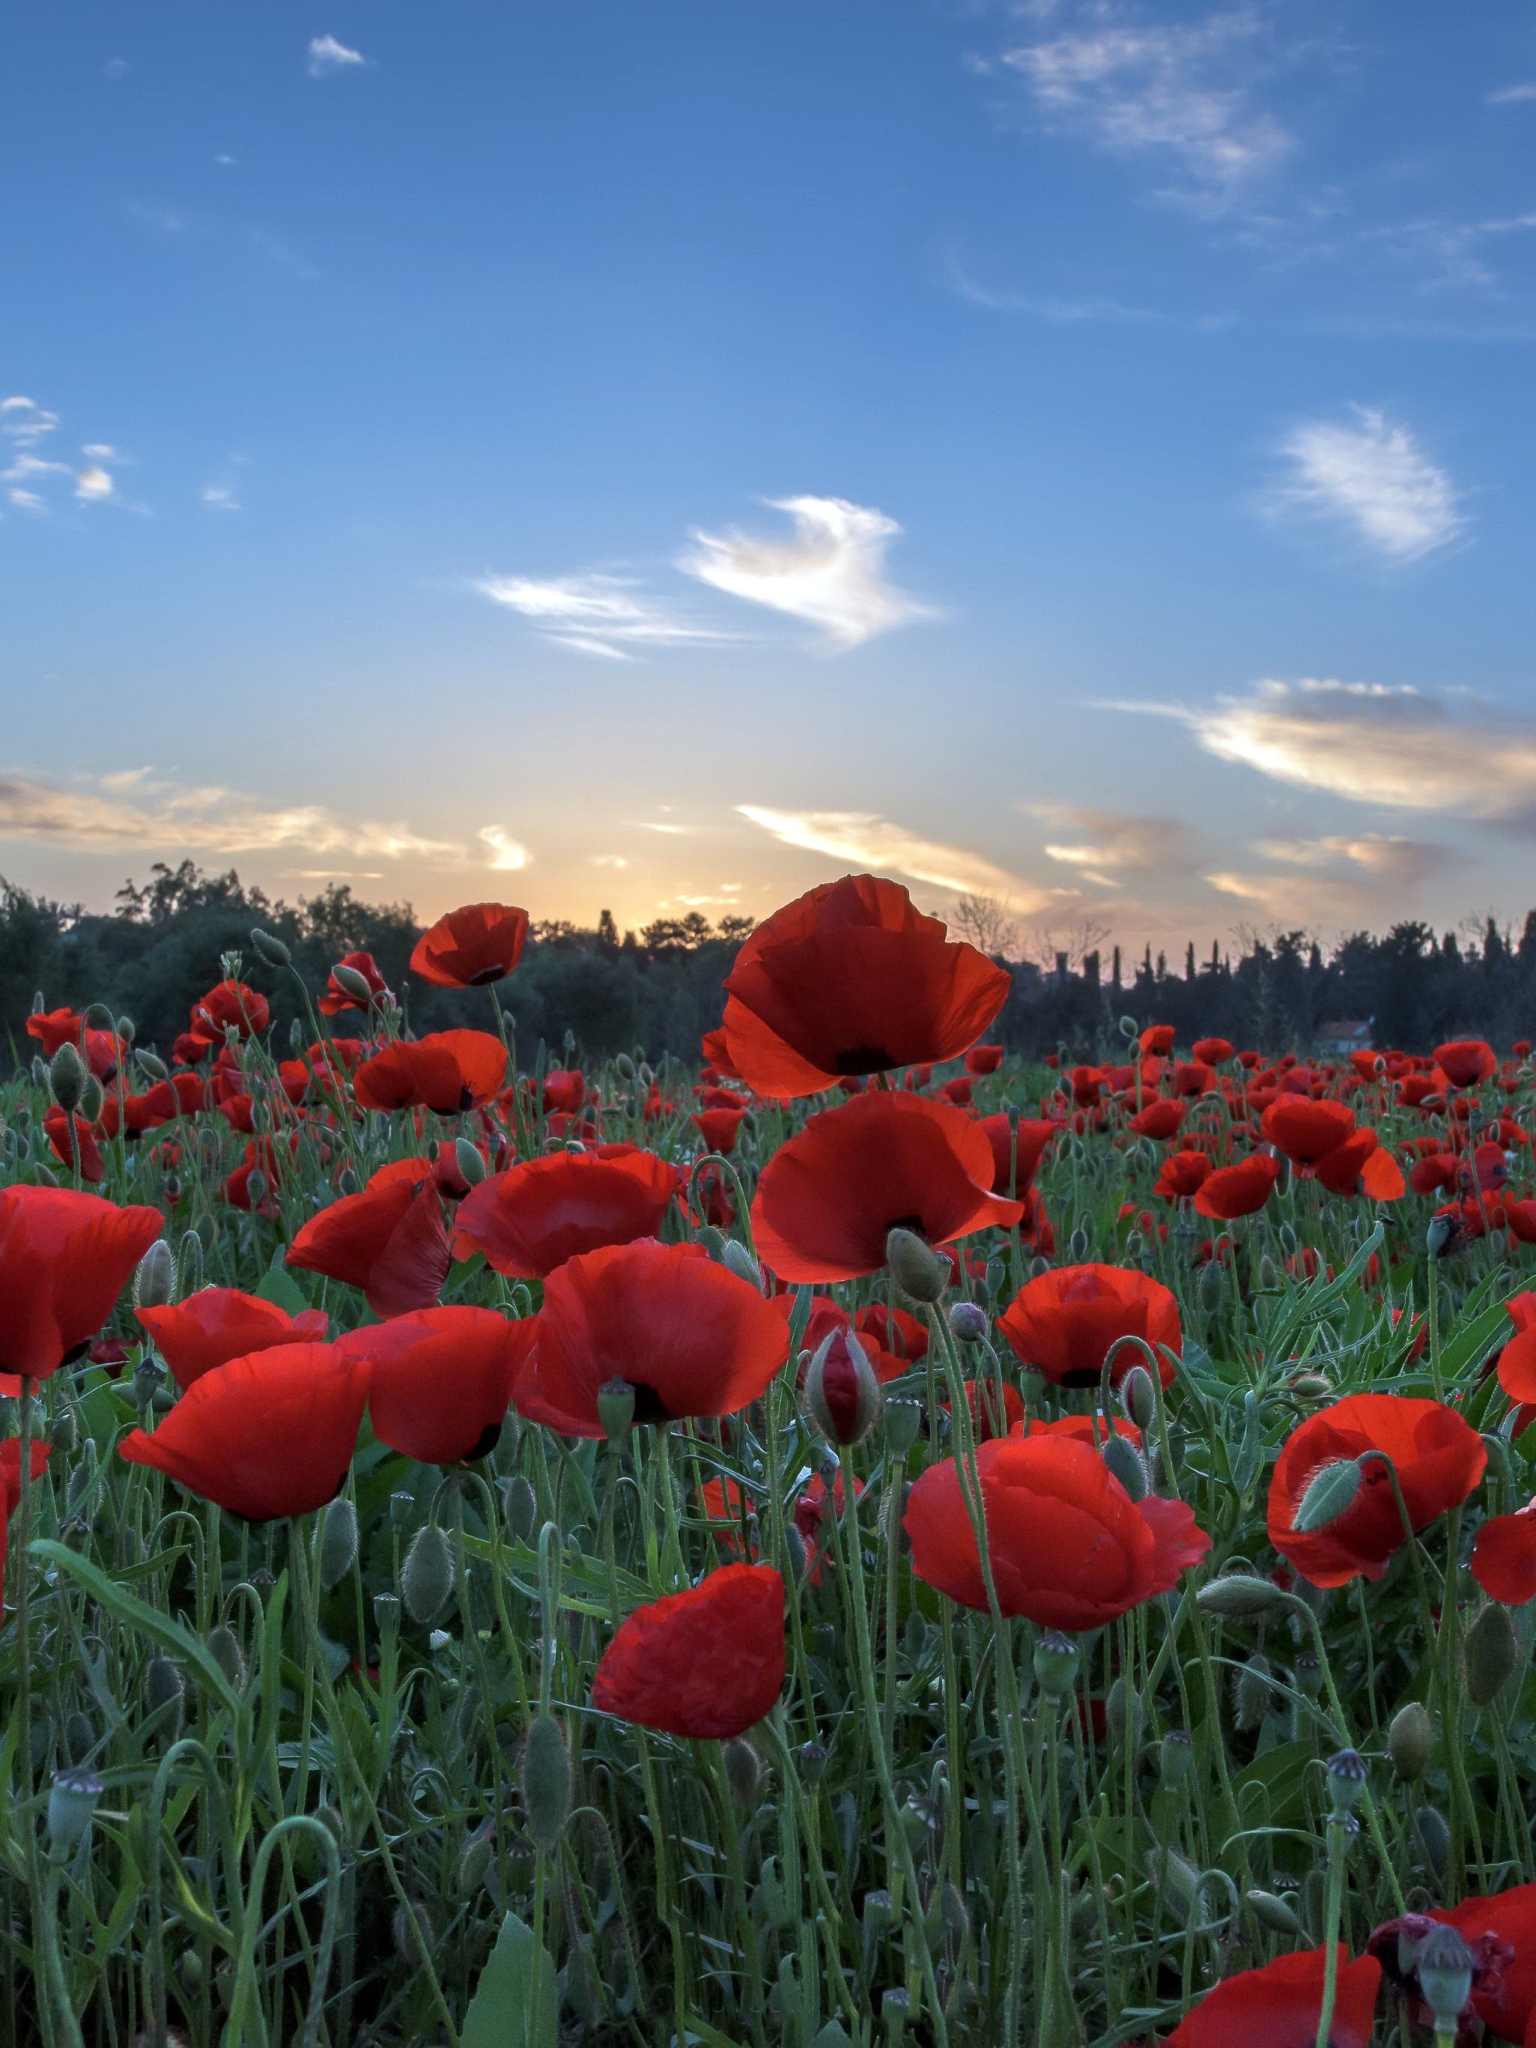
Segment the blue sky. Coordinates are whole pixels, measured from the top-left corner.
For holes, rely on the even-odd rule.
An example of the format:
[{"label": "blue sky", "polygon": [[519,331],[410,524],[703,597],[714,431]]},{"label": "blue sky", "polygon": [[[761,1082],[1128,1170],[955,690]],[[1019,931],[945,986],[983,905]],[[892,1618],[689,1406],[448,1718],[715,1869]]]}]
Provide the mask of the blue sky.
[{"label": "blue sky", "polygon": [[189,854],[297,897],[333,878],[426,912],[491,895],[578,920],[768,909],[850,865],[882,867],[940,910],[963,889],[1001,898],[1037,945],[1089,927],[1173,947],[1276,921],[1333,935],[1403,916],[1521,915],[1536,896],[1532,350],[1536,337],[1536,18],[1523,5],[948,3],[442,5],[352,1],[246,10],[81,4],[11,14],[0,233],[0,874],[101,905],[126,875]]}]

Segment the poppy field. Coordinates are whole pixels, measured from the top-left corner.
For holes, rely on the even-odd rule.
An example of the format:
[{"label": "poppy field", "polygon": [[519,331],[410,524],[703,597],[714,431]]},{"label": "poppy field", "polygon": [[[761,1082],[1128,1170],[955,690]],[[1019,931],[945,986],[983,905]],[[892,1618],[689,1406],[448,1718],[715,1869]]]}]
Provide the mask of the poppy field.
[{"label": "poppy field", "polygon": [[1244,1047],[1106,1013],[1097,1041],[1026,1063],[989,1040],[1010,978],[884,879],[850,875],[758,924],[725,981],[723,1020],[688,1061],[519,1046],[498,995],[528,932],[520,909],[467,905],[421,938],[407,982],[480,992],[484,1025],[421,1034],[366,952],[340,959],[279,1044],[269,1000],[302,979],[267,932],[218,962],[174,1045],[138,1046],[130,1020],[37,1002],[19,1072],[0,1091],[0,2004],[18,2048],[551,2048],[583,2042],[688,2048],[1348,2047],[1536,2043],[1536,1686],[1536,1275],[1536,1079],[1527,1042],[1348,1053]]}]

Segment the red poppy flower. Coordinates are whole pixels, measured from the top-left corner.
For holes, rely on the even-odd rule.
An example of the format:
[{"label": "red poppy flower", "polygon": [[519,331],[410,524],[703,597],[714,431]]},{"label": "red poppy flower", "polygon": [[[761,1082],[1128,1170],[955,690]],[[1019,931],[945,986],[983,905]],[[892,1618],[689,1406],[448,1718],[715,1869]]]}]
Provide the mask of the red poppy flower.
[{"label": "red poppy flower", "polygon": [[[1089,1386],[1098,1384],[1106,1356],[1118,1338],[1135,1335],[1159,1349],[1159,1370],[1165,1387],[1175,1376],[1160,1347],[1178,1351],[1182,1342],[1178,1301],[1165,1285],[1138,1271],[1093,1263],[1050,1270],[1025,1283],[997,1325],[1021,1363],[1061,1386]],[[1138,1347],[1126,1345],[1115,1355],[1112,1370],[1116,1385],[1135,1364],[1146,1364]]]},{"label": "red poppy flower", "polygon": [[839,1281],[875,1272],[884,1267],[889,1229],[903,1225],[937,1246],[993,1225],[1006,1229],[1022,1217],[1022,1205],[990,1193],[995,1162],[986,1136],[962,1110],[918,1096],[879,1090],[813,1116],[800,1132],[777,1150],[762,1172],[752,1209],[754,1237],[761,1259],[778,1278],[793,1282]]},{"label": "red poppy flower", "polygon": [[[388,994],[387,982],[370,951],[354,951],[346,954],[337,964],[362,977],[372,997]],[[334,967],[330,972],[326,989],[319,999],[318,1007],[323,1014],[332,1017],[352,1008],[363,1009],[368,1007],[368,1000],[341,986]]]},{"label": "red poppy flower", "polygon": [[1520,1402],[1536,1402],[1536,1318],[1532,1318],[1524,1306],[1536,1297],[1525,1295],[1516,1297],[1506,1305],[1511,1316],[1516,1319],[1516,1333],[1506,1344],[1498,1360],[1497,1372],[1500,1385],[1511,1398]]},{"label": "red poppy flower", "polygon": [[62,1109],[54,1106],[44,1118],[44,1129],[55,1156],[73,1171],[76,1158],[81,1178],[94,1184],[103,1180],[103,1162],[93,1126],[78,1115],[73,1116],[74,1146],[72,1151],[70,1133],[70,1120]]},{"label": "red poppy flower", "polygon": [[[976,1455],[993,1580],[1001,1612],[1072,1633],[1102,1627],[1155,1594],[1173,1589],[1183,1568],[1199,1564],[1210,1544],[1186,1503],[1151,1495],[1136,1503],[1091,1447],[1062,1436],[997,1438],[978,1447]],[[925,1469],[912,1488],[904,1518],[916,1575],[967,1607],[987,1612],[989,1606],[974,1529],[954,1459]]]},{"label": "red poppy flower", "polygon": [[[968,1380],[964,1383],[973,1434],[978,1444],[1022,1431],[1025,1416],[1022,1396],[1013,1385],[1003,1381],[1000,1394],[997,1380],[988,1378]],[[946,1414],[950,1412],[950,1402],[941,1403]]]},{"label": "red poppy flower", "polygon": [[293,1317],[276,1304],[234,1289],[206,1286],[178,1304],[136,1309],[136,1315],[183,1391],[205,1373],[237,1358],[280,1345],[326,1341],[329,1317],[321,1310],[303,1310]]},{"label": "red poppy flower", "polygon": [[65,1042],[80,1045],[84,1021],[81,1015],[68,1006],[62,1006],[50,1012],[34,1011],[28,1016],[25,1027],[27,1034],[39,1042],[43,1058],[51,1060]]},{"label": "red poppy flower", "polygon": [[1458,1186],[1460,1169],[1458,1160],[1454,1154],[1439,1152],[1430,1152],[1417,1159],[1410,1170],[1409,1183],[1416,1194],[1429,1195],[1440,1191],[1451,1192]]},{"label": "red poppy flower", "polygon": [[518,964],[528,932],[528,915],[523,909],[491,903],[463,906],[443,916],[422,935],[411,954],[410,970],[428,982],[441,986],[464,988],[492,984],[510,974]]},{"label": "red poppy flower", "polygon": [[231,1038],[257,1036],[267,1028],[270,1012],[266,998],[242,982],[228,978],[213,987],[193,1006],[190,1014],[189,1035],[204,1046],[222,1046]]},{"label": "red poppy flower", "polygon": [[[1224,1979],[1200,2000],[1165,2043],[1165,2048],[1313,2048],[1321,2015],[1327,1950],[1319,1948],[1285,1955],[1268,1964]],[[1382,1966],[1373,1955],[1350,1961],[1342,1943],[1338,1949],[1335,2003],[1329,2031],[1330,2048],[1370,2048]]]},{"label": "red poppy flower", "polygon": [[512,1277],[543,1278],[572,1257],[602,1247],[656,1236],[677,1186],[675,1169],[651,1152],[634,1147],[606,1157],[591,1153],[558,1153],[520,1163],[473,1186],[456,1213],[453,1247],[455,1258],[464,1259],[480,1250],[493,1270]]},{"label": "red poppy flower", "polygon": [[359,1066],[354,1078],[354,1094],[360,1107],[387,1112],[419,1104],[441,1115],[455,1115],[489,1102],[505,1084],[507,1059],[506,1048],[496,1035],[469,1029],[456,1029],[428,1035],[415,1041],[398,1040]]},{"label": "red poppy flower", "polygon": [[199,1075],[179,1071],[140,1094],[126,1094],[120,1098],[115,1091],[105,1094],[99,1124],[102,1135],[109,1139],[117,1137],[120,1129],[127,1138],[134,1139],[182,1115],[191,1116],[205,1106],[205,1084]]},{"label": "red poppy flower", "polygon": [[1445,1043],[1436,1047],[1433,1056],[1435,1064],[1451,1086],[1462,1088],[1474,1088],[1493,1076],[1498,1066],[1497,1056],[1488,1044],[1481,1040],[1464,1040]]},{"label": "red poppy flower", "polygon": [[532,1338],[532,1323],[511,1321],[494,1310],[452,1304],[406,1314],[354,1331],[340,1340],[338,1349],[367,1364],[369,1379],[368,1410],[375,1435],[391,1448],[423,1464],[450,1465],[482,1457],[496,1444],[510,1401],[512,1377]]},{"label": "red poppy flower", "polygon": [[1489,1518],[1479,1529],[1470,1560],[1470,1569],[1476,1582],[1490,1598],[1507,1605],[1520,1605],[1536,1597],[1536,1500],[1516,1513]]},{"label": "red poppy flower", "polygon": [[1205,1180],[1194,1196],[1194,1208],[1199,1213],[1215,1220],[1230,1221],[1255,1213],[1265,1205],[1280,1176],[1280,1165],[1271,1155],[1255,1153],[1232,1165],[1215,1169]]},{"label": "red poppy flower", "polygon": [[779,1697],[785,1676],[784,1587],[780,1573],[772,1566],[732,1563],[709,1573],[697,1586],[638,1607],[619,1628],[594,1673],[591,1695],[595,1708],[641,1726],[679,1736],[724,1740],[743,1734],[767,1716]]},{"label": "red poppy flower", "polygon": [[69,1189],[15,1185],[0,1191],[0,1393],[18,1394],[20,1377],[44,1378],[82,1351],[98,1333],[142,1256],[162,1233],[161,1213],[144,1206],[120,1207],[97,1196]]},{"label": "red poppy flower", "polygon": [[1213,1170],[1213,1161],[1203,1152],[1183,1150],[1168,1155],[1163,1161],[1153,1188],[1155,1194],[1167,1201],[1190,1199],[1197,1194]]},{"label": "red poppy flower", "polygon": [[1453,1925],[1472,1946],[1487,1935],[1500,1945],[1502,1968],[1472,1990],[1473,2011],[1495,2038],[1511,2042],[1529,2042],[1536,2027],[1536,1884],[1524,1884],[1488,1897],[1469,1896],[1452,1909],[1433,1909],[1428,1917]]},{"label": "red poppy flower", "polygon": [[1081,1442],[1096,1449],[1110,1433],[1124,1437],[1138,1449],[1142,1447],[1143,1439],[1141,1430],[1127,1418],[1119,1416],[1106,1417],[1101,1411],[1097,1415],[1069,1414],[1048,1421],[1040,1418],[1027,1418],[1014,1424],[1009,1434],[1021,1437],[1055,1436]]},{"label": "red poppy flower", "polygon": [[1282,1094],[1263,1112],[1262,1136],[1297,1164],[1312,1165],[1348,1138],[1355,1128],[1355,1114],[1347,1105],[1331,1099],[1314,1100],[1310,1096]]},{"label": "red poppy flower", "polygon": [[559,1112],[574,1116],[581,1108],[586,1098],[587,1086],[585,1076],[580,1070],[552,1069],[545,1075],[542,1091],[542,1107],[547,1112]]},{"label": "red poppy flower", "polygon": [[998,1072],[1004,1056],[1004,1048],[999,1045],[978,1044],[973,1046],[966,1052],[964,1062],[967,1072],[974,1076],[986,1076]]},{"label": "red poppy flower", "polygon": [[[8,1524],[20,1501],[21,1456],[19,1438],[9,1437],[0,1442],[0,1598],[2,1598],[8,1545]],[[34,1483],[41,1477],[47,1466],[50,1448],[48,1442],[35,1439],[30,1444],[29,1473]]]},{"label": "red poppy flower", "polygon": [[1321,1467],[1380,1449],[1391,1458],[1415,1534],[1468,1497],[1483,1476],[1487,1454],[1480,1437],[1456,1412],[1438,1401],[1386,1394],[1351,1395],[1308,1417],[1284,1442],[1272,1475],[1267,1512],[1269,1542],[1308,1580],[1321,1587],[1339,1586],[1361,1575],[1377,1581],[1406,1536],[1388,1470],[1379,1458],[1362,1466],[1360,1487],[1350,1507],[1336,1521],[1311,1533],[1297,1534],[1293,1521],[1303,1495]]},{"label": "red poppy flower", "polygon": [[1408,1188],[1400,1166],[1390,1151],[1381,1146],[1373,1129],[1358,1128],[1317,1162],[1315,1173],[1317,1180],[1332,1193],[1345,1196],[1360,1194],[1373,1201],[1394,1201],[1402,1198]]},{"label": "red poppy flower", "polygon": [[1524,1243],[1536,1243],[1536,1199],[1526,1199],[1508,1202],[1504,1208],[1506,1226],[1510,1234],[1516,1241]]},{"label": "red poppy flower", "polygon": [[1044,1152],[1061,1130],[1061,1125],[1048,1119],[1020,1119],[1015,1132],[1006,1113],[1001,1112],[979,1120],[978,1127],[986,1136],[992,1150],[994,1165],[991,1185],[994,1192],[1006,1196],[1023,1195],[1032,1182]]},{"label": "red poppy flower", "polygon": [[700,1133],[706,1148],[710,1151],[728,1155],[733,1149],[746,1111],[739,1108],[715,1107],[698,1111],[690,1119]]},{"label": "red poppy flower", "polygon": [[791,1098],[829,1088],[841,1076],[856,1076],[955,1057],[972,1045],[1006,1000],[1011,978],[969,943],[949,940],[943,923],[918,911],[901,885],[862,874],[817,887],[757,926],[740,949],[726,983],[725,1027],[731,1064],[760,1093]]},{"label": "red poppy flower", "polygon": [[392,1175],[385,1167],[358,1194],[346,1195],[303,1225],[285,1255],[287,1264],[360,1287],[374,1313],[385,1318],[434,1305],[449,1270],[450,1255],[441,1202],[430,1177],[430,1164],[420,1161],[424,1176],[416,1180]]},{"label": "red poppy flower", "polygon": [[854,1320],[854,1325],[868,1351],[872,1343],[875,1349],[871,1355],[877,1375],[883,1380],[896,1377],[926,1356],[929,1346],[929,1334],[925,1325],[908,1311],[881,1303],[873,1303],[860,1310]]},{"label": "red poppy flower", "polygon": [[1222,1037],[1208,1037],[1197,1040],[1192,1047],[1192,1059],[1214,1068],[1232,1059],[1234,1049],[1231,1042]]},{"label": "red poppy flower", "polygon": [[1165,1024],[1147,1026],[1140,1034],[1138,1041],[1139,1048],[1145,1054],[1162,1057],[1171,1053],[1175,1044],[1176,1031],[1174,1026]]},{"label": "red poppy flower", "polygon": [[120,1453],[127,1461],[156,1468],[200,1496],[249,1521],[261,1522],[308,1513],[334,1498],[345,1481],[367,1399],[368,1367],[333,1344],[283,1345],[232,1361],[196,1380],[151,1434],[136,1429],[120,1443]]},{"label": "red poppy flower", "polygon": [[1169,1099],[1156,1099],[1146,1105],[1143,1110],[1128,1120],[1128,1128],[1138,1135],[1161,1141],[1171,1139],[1178,1133],[1186,1114],[1186,1107],[1183,1102]]},{"label": "red poppy flower", "polygon": [[549,1275],[529,1352],[514,1381],[513,1400],[520,1413],[568,1435],[595,1437],[604,1434],[598,1416],[598,1392],[607,1381],[620,1378],[634,1388],[636,1421],[730,1415],[760,1396],[788,1356],[788,1297],[769,1302],[748,1282],[709,1260],[700,1247],[640,1240],[575,1256]]}]

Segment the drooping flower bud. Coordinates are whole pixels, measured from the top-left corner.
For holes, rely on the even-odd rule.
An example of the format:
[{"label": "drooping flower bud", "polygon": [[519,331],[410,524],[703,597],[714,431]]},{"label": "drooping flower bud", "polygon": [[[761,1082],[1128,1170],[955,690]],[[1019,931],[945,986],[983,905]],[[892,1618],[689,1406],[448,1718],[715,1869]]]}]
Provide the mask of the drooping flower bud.
[{"label": "drooping flower bud", "polygon": [[521,1779],[522,1796],[528,1832],[536,1847],[548,1852],[558,1844],[570,1812],[572,1777],[571,1760],[563,1728],[555,1716],[541,1712],[530,1724],[524,1746]]},{"label": "drooping flower bud", "polygon": [[260,928],[252,928],[250,935],[253,948],[260,958],[274,968],[287,968],[291,963],[291,950],[282,940]]},{"label": "drooping flower bud", "polygon": [[1263,1926],[1269,1931],[1294,1939],[1300,1938],[1303,1932],[1302,1925],[1295,1912],[1285,1899],[1271,1892],[1255,1888],[1245,1894],[1245,1901]]},{"label": "drooping flower bud", "polygon": [[538,1517],[537,1497],[533,1487],[526,1475],[518,1474],[506,1481],[502,1489],[502,1515],[509,1534],[518,1542],[530,1542]]},{"label": "drooping flower bud", "polygon": [[1120,1384],[1119,1395],[1122,1408],[1127,1417],[1144,1431],[1152,1427],[1156,1418],[1157,1399],[1152,1377],[1143,1364],[1135,1364],[1130,1367]]},{"label": "drooping flower bud", "polygon": [[1135,1503],[1144,1500],[1150,1491],[1150,1480],[1147,1465],[1142,1455],[1128,1437],[1113,1431],[1103,1444],[1101,1455],[1107,1468]]},{"label": "drooping flower bud", "polygon": [[350,1571],[358,1555],[359,1541],[358,1519],[355,1506],[351,1500],[341,1496],[331,1502],[325,1512],[324,1524],[318,1547],[317,1569],[321,1586],[329,1591]]},{"label": "drooping flower bud", "polygon": [[375,994],[366,976],[356,968],[343,961],[332,966],[330,973],[338,988],[355,1002],[367,1006]]},{"label": "drooping flower bud", "polygon": [[431,1621],[446,1603],[453,1586],[453,1560],[447,1537],[434,1523],[428,1523],[419,1528],[409,1546],[400,1574],[400,1591],[407,1613],[419,1624]]},{"label": "drooping flower bud", "polygon": [[753,1744],[742,1736],[725,1743],[722,1759],[727,1782],[737,1806],[748,1812],[755,1803],[762,1777],[762,1761]]},{"label": "drooping flower bud", "polygon": [[1292,1526],[1296,1534],[1309,1534],[1330,1526],[1348,1512],[1360,1491],[1362,1476],[1358,1460],[1342,1459],[1323,1464],[1310,1478],[1295,1511]]},{"label": "drooping flower bud", "polygon": [[135,1271],[132,1294],[135,1308],[151,1308],[169,1305],[174,1300],[177,1275],[177,1261],[168,1242],[162,1238],[152,1243],[141,1258]]},{"label": "drooping flower bud", "polygon": [[879,1417],[883,1401],[882,1390],[861,1342],[853,1330],[835,1329],[818,1347],[807,1370],[804,1391],[806,1408],[816,1425],[831,1442],[844,1446],[862,1441]]},{"label": "drooping flower bud", "polygon": [[1245,1570],[1229,1570],[1208,1582],[1196,1594],[1197,1606],[1219,1618],[1241,1621],[1256,1619],[1271,1613],[1284,1604],[1286,1596],[1270,1579]]},{"label": "drooping flower bud", "polygon": [[78,1107],[88,1078],[88,1072],[79,1050],[72,1041],[67,1040],[58,1047],[48,1066],[48,1085],[54,1101],[68,1115]]},{"label": "drooping flower bud", "polygon": [[460,1136],[455,1142],[455,1163],[459,1177],[471,1186],[477,1185],[487,1177],[488,1169],[486,1160],[471,1140]]},{"label": "drooping flower bud", "polygon": [[737,1239],[725,1239],[720,1256],[720,1263],[737,1277],[744,1280],[758,1291],[762,1291],[762,1275],[760,1267],[748,1248]]},{"label": "drooping flower bud", "polygon": [[887,1265],[897,1286],[912,1300],[924,1303],[937,1303],[950,1284],[952,1270],[948,1259],[935,1252],[916,1232],[898,1226],[888,1233],[886,1244]]}]

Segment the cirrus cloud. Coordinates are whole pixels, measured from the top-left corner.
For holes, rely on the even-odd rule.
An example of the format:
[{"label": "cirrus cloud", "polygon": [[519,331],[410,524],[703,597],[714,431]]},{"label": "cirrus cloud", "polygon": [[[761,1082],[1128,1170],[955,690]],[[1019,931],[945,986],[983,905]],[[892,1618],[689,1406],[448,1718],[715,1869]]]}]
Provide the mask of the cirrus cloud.
[{"label": "cirrus cloud", "polygon": [[1406,427],[1390,422],[1380,410],[1356,406],[1351,422],[1317,420],[1301,423],[1283,441],[1280,452],[1289,465],[1288,476],[1274,488],[1269,503],[1275,512],[1294,512],[1342,526],[1383,559],[1407,565],[1453,541],[1466,527],[1461,494],[1445,471],[1434,463]]},{"label": "cirrus cloud", "polygon": [[1043,890],[968,850],[928,840],[871,812],[784,811],[755,805],[737,805],[738,813],[789,846],[830,856],[855,868],[900,875],[953,893],[992,896],[1007,900],[1022,915],[1058,905],[1066,892]]}]

